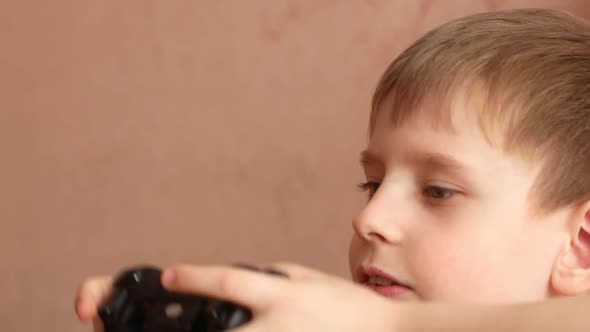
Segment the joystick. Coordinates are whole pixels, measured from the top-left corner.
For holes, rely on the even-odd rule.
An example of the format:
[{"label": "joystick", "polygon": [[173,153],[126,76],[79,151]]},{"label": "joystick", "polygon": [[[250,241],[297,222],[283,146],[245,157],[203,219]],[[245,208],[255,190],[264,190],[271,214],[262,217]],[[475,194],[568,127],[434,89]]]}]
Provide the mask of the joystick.
[{"label": "joystick", "polygon": [[[115,279],[110,297],[106,301],[98,310],[98,315],[102,321],[105,332],[219,332],[234,328],[250,321],[252,316],[251,312],[248,308],[229,302],[191,294],[172,292],[164,288],[161,284],[161,270],[157,267],[146,265],[124,271]],[[288,275],[276,270],[261,270],[248,265],[238,265],[238,267],[284,277]]]}]

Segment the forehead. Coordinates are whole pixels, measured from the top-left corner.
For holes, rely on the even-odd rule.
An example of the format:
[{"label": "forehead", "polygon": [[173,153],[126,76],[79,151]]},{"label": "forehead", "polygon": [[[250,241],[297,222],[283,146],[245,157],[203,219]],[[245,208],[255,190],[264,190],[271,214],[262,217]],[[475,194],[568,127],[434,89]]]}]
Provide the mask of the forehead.
[{"label": "forehead", "polygon": [[413,109],[395,109],[396,102],[392,102],[390,95],[385,98],[375,113],[374,120],[369,142],[368,150],[373,155],[378,154],[383,158],[412,158],[417,155],[428,156],[434,155],[447,157],[457,161],[469,168],[477,168],[486,172],[496,167],[504,167],[501,159],[512,159],[482,130],[481,117],[482,112],[488,111],[490,106],[485,103],[484,95],[477,93],[477,90],[457,90],[445,100],[426,98]]},{"label": "forehead", "polygon": [[537,172],[535,164],[518,156],[508,153],[491,142],[482,129],[479,113],[487,107],[481,95],[458,92],[448,102],[438,102],[434,99],[422,101],[418,107],[402,117],[395,118],[395,110],[391,110],[391,104],[384,100],[376,115],[367,150],[369,155],[377,159],[386,166],[395,166],[417,160],[428,160],[432,156],[436,156],[438,160],[451,160],[461,165],[462,169],[470,172],[473,177],[480,178],[482,182],[495,179],[497,186],[503,182],[499,177],[510,179],[527,178]]},{"label": "forehead", "polygon": [[481,115],[484,111],[489,111],[489,107],[485,102],[483,94],[474,89],[458,89],[444,98],[437,96],[428,96],[411,105],[393,100],[392,94],[388,94],[373,111],[370,135],[372,136],[377,129],[384,130],[395,130],[407,125],[414,126],[419,125],[422,129],[447,134],[456,134],[468,132],[472,134],[479,134],[487,138],[481,127]]},{"label": "forehead", "polygon": [[392,120],[392,115],[385,105],[376,115],[372,133],[369,142],[369,150],[382,154],[400,153],[404,151],[421,151],[427,153],[455,155],[465,154],[469,156],[474,156],[491,148],[483,136],[476,123],[469,117],[464,109],[443,109],[435,103],[422,103],[420,107],[399,121]]},{"label": "forehead", "polygon": [[523,123],[530,124],[524,117],[528,105],[523,98],[518,98],[508,90],[500,87],[490,88],[487,83],[476,80],[457,80],[446,92],[436,91],[419,96],[411,94],[407,100],[398,93],[388,93],[381,98],[378,104],[374,104],[371,113],[369,129],[369,138],[373,137],[376,129],[393,130],[411,125],[420,127],[420,131],[429,131],[441,134],[452,134],[465,139],[483,139],[487,144],[486,148],[491,148],[534,166],[538,164],[544,158],[538,146],[519,141]]}]

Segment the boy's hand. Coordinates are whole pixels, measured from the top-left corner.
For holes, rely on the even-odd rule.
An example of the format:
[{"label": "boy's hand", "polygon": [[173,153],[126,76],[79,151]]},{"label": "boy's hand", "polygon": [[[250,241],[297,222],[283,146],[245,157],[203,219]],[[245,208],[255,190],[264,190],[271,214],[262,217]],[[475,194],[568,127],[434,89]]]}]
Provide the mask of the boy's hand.
[{"label": "boy's hand", "polygon": [[93,277],[84,281],[78,289],[75,302],[75,310],[80,320],[84,322],[93,322],[95,332],[102,332],[102,324],[97,314],[97,308],[106,298],[110,293],[113,280],[113,277],[109,276],[103,276],[101,277]]},{"label": "boy's hand", "polygon": [[401,307],[367,289],[342,279],[292,264],[277,264],[272,267],[288,274],[288,279],[257,272],[225,266],[207,266],[177,265],[165,270],[162,279],[165,287],[170,290],[214,297],[235,302],[251,309],[254,317],[252,321],[236,329],[235,332],[257,332],[270,331],[299,332],[328,331],[351,332],[365,331],[384,332],[401,331],[400,326],[402,315],[400,311]]},{"label": "boy's hand", "polygon": [[[290,331],[331,331],[350,332],[367,331],[382,332],[400,331],[402,320],[407,322],[407,316],[401,313],[402,306],[398,307],[393,303],[367,289],[345,280],[297,265],[284,263],[273,265],[273,268],[288,274],[289,278],[282,278],[258,272],[226,266],[209,266],[177,265],[165,270],[162,277],[164,286],[170,290],[214,297],[235,302],[251,309],[254,315],[253,320],[247,324],[235,330],[235,332]],[[75,307],[79,319],[84,322],[94,322],[94,332],[102,332],[102,325],[97,315],[97,309],[110,293],[113,279],[109,276],[90,278],[83,282],[77,292]]]}]

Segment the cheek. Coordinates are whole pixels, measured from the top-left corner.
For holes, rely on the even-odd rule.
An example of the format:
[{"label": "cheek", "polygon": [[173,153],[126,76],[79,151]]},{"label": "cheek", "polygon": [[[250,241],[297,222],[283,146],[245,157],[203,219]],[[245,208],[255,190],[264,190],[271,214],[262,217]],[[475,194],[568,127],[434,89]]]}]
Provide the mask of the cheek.
[{"label": "cheek", "polygon": [[479,228],[447,230],[440,229],[429,231],[421,230],[420,236],[414,237],[407,247],[411,272],[416,281],[416,286],[421,296],[426,300],[445,300],[494,303],[535,300],[545,298],[551,266],[559,242],[529,228],[528,231],[505,227],[505,232],[485,228],[481,223]]},{"label": "cheek", "polygon": [[457,293],[458,282],[463,283],[472,278],[471,275],[476,274],[479,269],[478,264],[477,253],[473,250],[466,250],[468,244],[460,238],[444,236],[440,234],[429,236],[424,235],[420,240],[423,244],[413,242],[414,248],[409,248],[412,259],[412,273],[418,279],[419,287],[423,296],[428,300],[442,300],[447,298],[452,295]]},{"label": "cheek", "polygon": [[427,233],[422,233],[419,240],[411,242],[413,247],[409,247],[413,274],[416,278],[421,295],[427,300],[462,300],[475,301],[498,295],[498,289],[497,282],[502,279],[505,271],[502,265],[506,262],[498,258],[504,256],[505,248],[500,248],[494,239],[482,235],[481,230],[443,231],[439,230]]}]

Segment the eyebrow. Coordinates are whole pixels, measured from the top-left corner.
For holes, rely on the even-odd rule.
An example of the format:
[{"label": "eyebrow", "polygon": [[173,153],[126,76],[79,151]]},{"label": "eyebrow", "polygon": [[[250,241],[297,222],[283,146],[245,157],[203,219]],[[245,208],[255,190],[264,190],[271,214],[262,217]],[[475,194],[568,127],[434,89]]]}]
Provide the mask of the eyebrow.
[{"label": "eyebrow", "polygon": [[[413,154],[410,160],[411,163],[425,168],[432,169],[444,170],[456,173],[466,172],[470,169],[466,165],[455,158],[451,156],[439,153],[425,152],[427,153],[422,152]],[[365,150],[360,153],[360,163],[363,165],[375,163],[379,163],[381,159],[375,154],[367,150]]]},{"label": "eyebrow", "polygon": [[466,171],[468,167],[463,163],[452,157],[444,154],[436,153],[423,153],[416,158],[416,162],[430,168],[443,169],[455,172],[459,172]]},{"label": "eyebrow", "polygon": [[369,164],[376,163],[380,161],[380,158],[378,157],[373,153],[367,150],[363,150],[360,154],[360,163],[363,165]]}]

